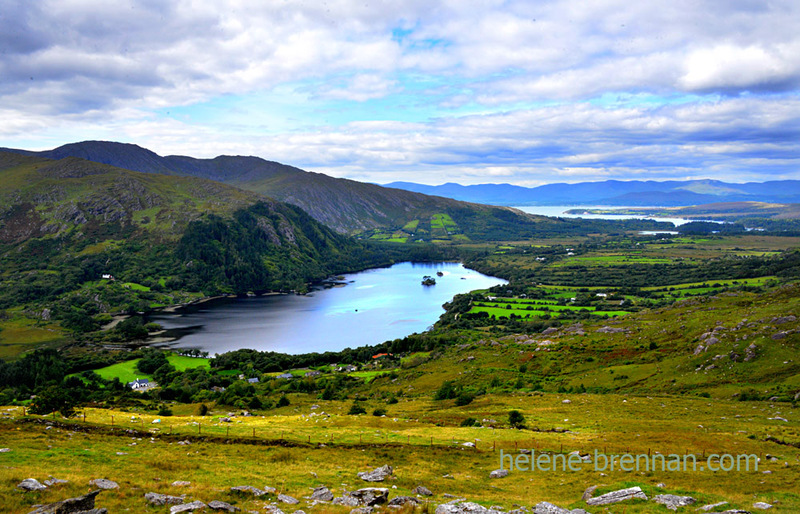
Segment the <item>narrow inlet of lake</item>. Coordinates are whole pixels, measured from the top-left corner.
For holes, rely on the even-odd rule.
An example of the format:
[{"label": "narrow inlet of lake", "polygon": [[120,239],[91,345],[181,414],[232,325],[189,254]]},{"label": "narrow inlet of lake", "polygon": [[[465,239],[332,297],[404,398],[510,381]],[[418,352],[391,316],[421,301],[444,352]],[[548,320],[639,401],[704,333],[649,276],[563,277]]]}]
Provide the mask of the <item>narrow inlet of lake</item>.
[{"label": "narrow inlet of lake", "polygon": [[[173,348],[196,348],[213,354],[242,349],[249,349],[297,354],[315,352],[335,351],[380,343],[427,330],[444,312],[442,305],[458,294],[506,283],[506,281],[470,270],[459,263],[415,263],[405,262],[386,268],[372,269],[344,276],[343,285],[313,291],[307,295],[278,295],[216,300],[169,313],[163,312],[149,316],[149,320],[161,324],[176,341],[168,344]],[[424,276],[430,276],[437,281],[435,285],[425,286],[421,283]]]}]

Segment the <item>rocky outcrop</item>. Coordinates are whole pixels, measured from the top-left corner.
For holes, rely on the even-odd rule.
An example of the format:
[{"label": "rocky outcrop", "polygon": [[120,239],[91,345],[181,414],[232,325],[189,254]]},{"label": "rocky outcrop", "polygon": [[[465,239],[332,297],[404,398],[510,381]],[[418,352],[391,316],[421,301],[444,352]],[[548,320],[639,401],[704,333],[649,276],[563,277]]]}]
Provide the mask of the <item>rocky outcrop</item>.
[{"label": "rocky outcrop", "polygon": [[262,496],[268,494],[268,491],[264,490],[248,485],[241,486],[234,486],[230,488],[230,492],[233,493],[252,495],[256,497]]},{"label": "rocky outcrop", "polygon": [[145,493],[145,499],[152,505],[160,506],[167,505],[179,505],[184,503],[184,499],[182,497],[172,496],[167,495],[153,492]]},{"label": "rocky outcrop", "polygon": [[208,506],[200,501],[193,501],[193,502],[180,505],[172,506],[170,509],[170,514],[176,514],[186,512],[192,512],[196,510],[204,509]]},{"label": "rocky outcrop", "polygon": [[47,489],[47,487],[34,478],[28,478],[20,482],[16,487],[25,491],[36,491],[43,490]]},{"label": "rocky outcrop", "polygon": [[589,506],[605,505],[633,499],[640,499],[647,500],[648,498],[639,486],[629,488],[610,492],[597,497],[590,498],[586,502]]},{"label": "rocky outcrop", "polygon": [[654,502],[661,504],[671,510],[676,510],[681,507],[692,505],[696,502],[696,499],[688,496],[680,496],[668,494],[658,495],[653,498]]},{"label": "rocky outcrop", "polygon": [[299,500],[291,496],[283,494],[279,494],[277,498],[279,502],[291,505],[295,505],[299,503]]},{"label": "rocky outcrop", "polygon": [[368,472],[361,472],[357,473],[358,478],[370,482],[381,482],[385,480],[391,476],[393,472],[393,468],[389,465],[385,465]]},{"label": "rocky outcrop", "polygon": [[412,492],[412,493],[417,494],[423,496],[432,496],[433,494],[429,489],[425,487],[420,485],[415,488]]},{"label": "rocky outcrop", "polygon": [[215,500],[208,503],[208,508],[212,510],[231,512],[231,513],[241,511],[238,507],[233,506],[226,502]]},{"label": "rocky outcrop", "polygon": [[97,490],[80,497],[68,499],[58,502],[40,506],[28,514],[73,514],[82,513],[105,514],[107,509],[95,509],[95,501],[96,497],[102,490]]},{"label": "rocky outcrop", "polygon": [[315,488],[312,493],[308,498],[314,501],[331,501],[335,498],[333,494],[327,487],[321,486]]},{"label": "rocky outcrop", "polygon": [[497,469],[499,470],[494,470],[490,472],[490,478],[503,478],[507,476],[508,476],[509,472],[508,470],[502,469]]},{"label": "rocky outcrop", "polygon": [[95,479],[90,481],[89,483],[99,488],[100,489],[107,490],[116,489],[120,486],[115,482],[111,480],[101,478],[99,479]]},{"label": "rocky outcrop", "polygon": [[352,492],[348,495],[357,501],[359,506],[372,506],[384,504],[388,501],[389,490],[386,488],[364,488]]}]

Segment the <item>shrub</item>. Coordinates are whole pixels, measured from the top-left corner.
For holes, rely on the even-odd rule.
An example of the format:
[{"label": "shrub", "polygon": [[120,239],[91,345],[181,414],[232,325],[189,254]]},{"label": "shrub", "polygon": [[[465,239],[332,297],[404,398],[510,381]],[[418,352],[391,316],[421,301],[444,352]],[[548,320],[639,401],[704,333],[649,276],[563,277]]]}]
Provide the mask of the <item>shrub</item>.
[{"label": "shrub", "polygon": [[277,403],[277,407],[282,407],[289,406],[290,402],[288,398],[284,395],[282,396],[281,396]]},{"label": "shrub", "polygon": [[462,427],[471,427],[476,426],[478,425],[478,421],[474,418],[469,417],[463,420],[460,425]]},{"label": "shrub", "polygon": [[511,427],[520,429],[525,427],[525,417],[520,411],[516,410],[510,410],[508,417],[509,423]]},{"label": "shrub", "polygon": [[356,415],[365,414],[366,410],[362,406],[357,403],[353,403],[348,412],[349,415]]},{"label": "shrub", "polygon": [[386,409],[380,407],[373,410],[372,415],[378,417],[386,415]]},{"label": "shrub", "polygon": [[464,406],[469,404],[473,401],[474,397],[470,394],[465,392],[462,392],[462,393],[458,395],[455,402],[456,406]]}]

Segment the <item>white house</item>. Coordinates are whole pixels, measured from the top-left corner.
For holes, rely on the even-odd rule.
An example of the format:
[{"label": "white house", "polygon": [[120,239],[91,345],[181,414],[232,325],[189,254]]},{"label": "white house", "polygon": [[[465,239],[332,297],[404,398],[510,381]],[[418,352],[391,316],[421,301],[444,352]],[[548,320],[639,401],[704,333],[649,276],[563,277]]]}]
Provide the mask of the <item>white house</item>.
[{"label": "white house", "polygon": [[149,380],[147,379],[138,379],[138,377],[135,381],[127,383],[127,386],[134,390],[144,389],[145,388],[149,387]]}]

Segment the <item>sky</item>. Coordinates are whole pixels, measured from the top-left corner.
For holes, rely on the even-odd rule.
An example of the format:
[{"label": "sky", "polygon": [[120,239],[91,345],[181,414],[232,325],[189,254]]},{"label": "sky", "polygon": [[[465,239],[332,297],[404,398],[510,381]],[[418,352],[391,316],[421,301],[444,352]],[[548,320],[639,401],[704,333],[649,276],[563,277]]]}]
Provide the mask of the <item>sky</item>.
[{"label": "sky", "polygon": [[254,155],[331,175],[378,183],[405,181],[428,183],[509,183],[532,187],[545,183],[607,180],[715,179],[735,182],[800,179],[800,3],[796,0],[600,0],[596,1],[332,0],[189,1],[185,0],[0,0],[0,146],[41,150],[83,140],[110,140],[137,144],[163,155]]}]

